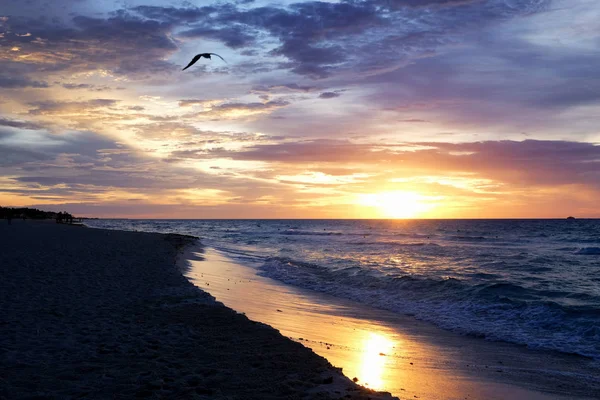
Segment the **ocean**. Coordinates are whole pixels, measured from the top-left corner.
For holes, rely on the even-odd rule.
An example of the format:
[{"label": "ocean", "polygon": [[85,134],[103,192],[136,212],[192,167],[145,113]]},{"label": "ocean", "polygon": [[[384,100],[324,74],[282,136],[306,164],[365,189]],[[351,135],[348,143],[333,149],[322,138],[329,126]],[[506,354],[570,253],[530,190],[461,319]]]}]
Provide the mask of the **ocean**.
[{"label": "ocean", "polygon": [[548,349],[600,359],[600,220],[116,220],[85,220],[87,226],[99,228],[187,234],[201,237],[201,242],[256,270],[258,274],[292,285],[352,300],[375,307],[413,316],[457,333],[525,345],[531,348]]}]

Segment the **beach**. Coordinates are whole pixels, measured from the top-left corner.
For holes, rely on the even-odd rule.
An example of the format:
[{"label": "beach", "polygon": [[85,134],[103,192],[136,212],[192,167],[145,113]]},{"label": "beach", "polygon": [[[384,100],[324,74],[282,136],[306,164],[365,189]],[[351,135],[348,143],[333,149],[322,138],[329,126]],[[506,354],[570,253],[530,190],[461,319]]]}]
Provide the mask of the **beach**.
[{"label": "beach", "polygon": [[213,297],[197,288],[184,277],[176,262],[177,257],[187,245],[195,242],[194,238],[181,235],[116,231],[61,225],[51,222],[13,221],[12,225],[0,224],[0,241],[2,262],[0,288],[0,398],[5,399],[120,399],[140,398],[199,399],[383,399],[392,397],[356,385],[328,362],[301,344],[286,338],[270,326],[250,320],[245,316],[216,302]]},{"label": "beach", "polygon": [[189,247],[181,260],[184,267],[188,267],[186,274],[192,281],[228,306],[245,313],[252,319],[274,326],[283,334],[312,349],[343,370],[348,377],[357,378],[359,384],[375,389],[388,391],[400,398],[494,400],[557,400],[598,398],[600,387],[598,363],[588,358],[551,351],[534,350],[508,343],[486,341],[481,338],[458,335],[409,316],[400,315],[309,290],[303,290],[256,274],[256,270],[239,264],[215,249]]}]

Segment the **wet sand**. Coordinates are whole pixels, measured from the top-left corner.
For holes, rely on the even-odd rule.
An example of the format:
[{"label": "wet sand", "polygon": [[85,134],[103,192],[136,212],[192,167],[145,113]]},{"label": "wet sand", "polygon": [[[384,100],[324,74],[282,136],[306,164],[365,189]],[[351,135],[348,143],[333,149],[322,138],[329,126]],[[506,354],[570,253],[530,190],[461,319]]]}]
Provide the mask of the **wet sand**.
[{"label": "wet sand", "polygon": [[355,385],[324,359],[298,343],[286,338],[267,325],[255,322],[215,301],[188,281],[177,266],[176,258],[182,249],[195,240],[189,237],[148,233],[114,231],[59,225],[50,222],[14,221],[11,226],[0,220],[0,399],[200,399],[390,399],[389,394],[378,394]]},{"label": "wet sand", "polygon": [[407,316],[403,316],[323,294],[297,288],[257,275],[253,268],[237,264],[216,250],[190,248],[182,261],[188,277],[196,284],[213,295],[227,306],[244,313],[250,318],[273,326],[283,334],[312,349],[338,367],[350,378],[358,377],[358,383],[374,389],[388,391],[401,398],[445,399],[555,399],[600,398],[600,369],[597,362],[583,357],[529,349],[507,343],[491,342],[478,338],[460,336]]}]

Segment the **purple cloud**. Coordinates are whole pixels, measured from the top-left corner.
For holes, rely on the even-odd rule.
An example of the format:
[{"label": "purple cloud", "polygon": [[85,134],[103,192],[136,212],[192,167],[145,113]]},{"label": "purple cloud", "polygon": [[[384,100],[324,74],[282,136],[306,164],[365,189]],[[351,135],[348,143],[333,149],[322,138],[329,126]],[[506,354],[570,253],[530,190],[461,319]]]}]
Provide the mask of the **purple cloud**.
[{"label": "purple cloud", "polygon": [[34,130],[38,130],[43,128],[41,125],[33,122],[27,121],[21,121],[4,118],[0,118],[0,126],[5,126],[15,128]]},{"label": "purple cloud", "polygon": [[341,96],[341,94],[334,92],[324,92],[319,95],[319,98],[324,99],[328,99],[335,98]]},{"label": "purple cloud", "polygon": [[13,76],[0,75],[0,88],[9,89],[20,89],[29,87],[34,88],[48,88],[49,86],[47,82],[28,79],[27,77],[21,76],[16,76],[16,74]]},{"label": "purple cloud", "polygon": [[[301,163],[353,163],[379,165],[402,169],[427,170],[433,173],[445,174],[450,172],[469,173],[475,171],[480,175],[517,184],[557,184],[580,183],[600,187],[600,145],[579,142],[530,140],[522,141],[492,141],[465,143],[428,142],[407,144],[409,150],[403,150],[401,146],[391,146],[368,144],[356,144],[348,141],[330,140],[316,140],[273,144],[257,145],[242,151],[234,152],[215,149],[205,153],[214,157],[228,157],[240,160],[257,160],[290,164]],[[409,147],[414,145],[427,147],[420,150]]]}]

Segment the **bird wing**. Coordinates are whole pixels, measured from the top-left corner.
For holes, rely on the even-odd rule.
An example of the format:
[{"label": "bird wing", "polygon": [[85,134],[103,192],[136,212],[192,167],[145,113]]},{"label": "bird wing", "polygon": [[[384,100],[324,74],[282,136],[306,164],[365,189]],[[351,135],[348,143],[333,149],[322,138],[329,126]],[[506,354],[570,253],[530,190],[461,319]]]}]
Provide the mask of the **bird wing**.
[{"label": "bird wing", "polygon": [[185,70],[191,66],[198,61],[201,57],[201,55],[196,55],[186,67],[181,70]]},{"label": "bird wing", "polygon": [[224,58],[219,55],[215,53],[210,53],[208,54],[214,55],[220,58],[225,62],[227,63],[227,62]]}]

